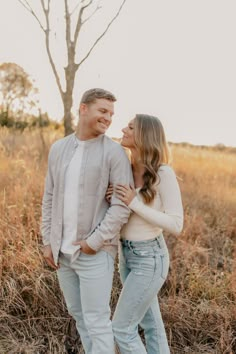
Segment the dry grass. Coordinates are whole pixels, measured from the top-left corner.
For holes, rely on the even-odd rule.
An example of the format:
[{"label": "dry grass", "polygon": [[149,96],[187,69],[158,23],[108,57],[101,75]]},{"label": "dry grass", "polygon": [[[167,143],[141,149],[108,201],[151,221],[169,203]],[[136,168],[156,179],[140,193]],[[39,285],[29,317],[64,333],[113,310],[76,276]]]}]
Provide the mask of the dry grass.
[{"label": "dry grass", "polygon": [[[172,146],[175,166],[182,192],[185,211],[185,228],[179,239],[167,234],[166,237],[171,255],[171,269],[167,282],[160,295],[160,302],[169,340],[172,354],[195,353],[236,354],[236,308],[235,304],[236,290],[235,272],[236,206],[236,154],[231,152],[197,148],[186,146]],[[66,311],[54,273],[44,265],[40,251],[41,240],[39,232],[42,196],[48,148],[52,141],[59,137],[60,132],[44,131],[44,141],[39,131],[27,132],[20,134],[13,134],[6,130],[0,130],[0,255],[0,354],[23,354],[64,353],[66,344],[70,353],[82,353],[79,340],[75,332],[74,324]],[[112,309],[114,309],[120,289],[119,277],[116,272],[112,297]]]}]

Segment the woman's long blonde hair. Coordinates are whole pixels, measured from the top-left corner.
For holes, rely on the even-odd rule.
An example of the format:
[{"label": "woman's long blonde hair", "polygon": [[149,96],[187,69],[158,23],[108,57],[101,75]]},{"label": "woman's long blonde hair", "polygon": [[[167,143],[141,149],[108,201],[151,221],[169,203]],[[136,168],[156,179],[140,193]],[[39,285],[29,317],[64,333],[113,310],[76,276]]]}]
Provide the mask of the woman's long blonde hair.
[{"label": "woman's long blonde hair", "polygon": [[157,192],[155,186],[156,183],[160,181],[157,173],[159,168],[163,164],[169,163],[170,155],[169,150],[164,131],[162,124],[158,118],[156,117],[144,114],[136,114],[134,121],[134,134],[135,144],[137,148],[143,165],[145,169],[143,176],[143,187],[140,189],[140,193],[143,197],[146,204],[150,203],[154,198]]}]

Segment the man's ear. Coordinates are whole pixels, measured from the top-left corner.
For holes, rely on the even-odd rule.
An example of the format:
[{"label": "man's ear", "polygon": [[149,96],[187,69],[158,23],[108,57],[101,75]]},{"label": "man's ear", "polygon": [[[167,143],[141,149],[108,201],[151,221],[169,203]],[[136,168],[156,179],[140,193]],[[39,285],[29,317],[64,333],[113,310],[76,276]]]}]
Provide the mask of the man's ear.
[{"label": "man's ear", "polygon": [[85,103],[81,103],[79,108],[79,112],[83,114],[87,112],[88,107]]}]

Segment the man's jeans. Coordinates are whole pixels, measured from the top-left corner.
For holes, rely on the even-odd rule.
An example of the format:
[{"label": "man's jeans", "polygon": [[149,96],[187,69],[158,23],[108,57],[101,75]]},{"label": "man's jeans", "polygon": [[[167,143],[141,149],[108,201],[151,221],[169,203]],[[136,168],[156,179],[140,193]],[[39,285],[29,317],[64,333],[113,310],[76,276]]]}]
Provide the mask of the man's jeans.
[{"label": "man's jeans", "polygon": [[81,252],[75,261],[71,263],[71,255],[61,254],[59,260],[60,267],[57,273],[61,289],[63,293],[68,310],[76,321],[76,326],[81,338],[82,343],[86,354],[115,354],[114,342],[110,317],[110,308],[109,304],[111,291],[114,268],[114,260],[106,251],[100,251],[95,255],[88,255]]},{"label": "man's jeans", "polygon": [[[155,239],[146,241],[121,241],[120,262],[120,274],[123,286],[113,319],[113,332],[121,354],[170,354],[164,326],[158,303],[157,294],[161,288],[167,276],[169,267],[169,254],[163,236],[161,235]],[[144,329],[146,348],[144,346],[138,333],[138,324]]]}]

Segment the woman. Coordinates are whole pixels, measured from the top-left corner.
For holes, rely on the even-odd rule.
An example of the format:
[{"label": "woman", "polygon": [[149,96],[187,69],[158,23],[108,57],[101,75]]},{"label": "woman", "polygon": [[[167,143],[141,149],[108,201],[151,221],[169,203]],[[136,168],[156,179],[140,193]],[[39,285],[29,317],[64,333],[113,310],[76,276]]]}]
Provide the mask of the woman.
[{"label": "woman", "polygon": [[[164,326],[159,307],[157,295],[167,277],[169,265],[169,256],[167,247],[162,234],[162,230],[177,234],[181,232],[183,224],[183,212],[180,192],[174,171],[168,164],[168,148],[162,125],[158,118],[142,114],[138,114],[123,130],[122,145],[130,150],[135,187],[116,185],[115,190],[117,197],[130,208],[132,212],[128,222],[121,231],[121,244],[119,266],[120,274],[123,286],[113,319],[113,329],[115,338],[121,354],[131,353],[140,354],[165,354],[170,353]],[[138,333],[138,324],[144,329],[146,350]],[[111,197],[111,187],[107,193],[107,198]]]}]

